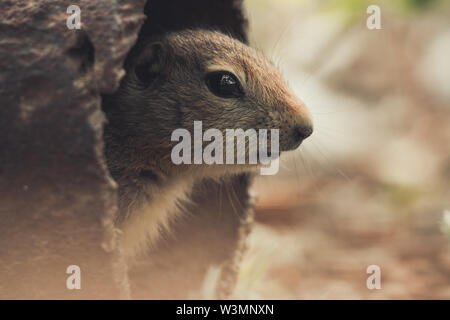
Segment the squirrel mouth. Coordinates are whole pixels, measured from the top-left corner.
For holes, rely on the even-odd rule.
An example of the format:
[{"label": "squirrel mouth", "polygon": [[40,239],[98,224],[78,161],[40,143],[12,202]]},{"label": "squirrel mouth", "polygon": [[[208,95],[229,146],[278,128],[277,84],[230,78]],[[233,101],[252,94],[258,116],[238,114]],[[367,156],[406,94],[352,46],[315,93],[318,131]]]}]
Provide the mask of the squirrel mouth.
[{"label": "squirrel mouth", "polygon": [[281,145],[280,151],[282,152],[291,151],[298,149],[303,142],[305,140],[298,140],[291,143],[287,146],[284,149]]},{"label": "squirrel mouth", "polygon": [[304,140],[311,136],[313,132],[313,127],[310,125],[302,125],[304,126],[299,126],[295,128],[290,136],[289,142],[285,145],[281,145],[280,147],[280,151],[288,151],[295,150],[300,147]]}]

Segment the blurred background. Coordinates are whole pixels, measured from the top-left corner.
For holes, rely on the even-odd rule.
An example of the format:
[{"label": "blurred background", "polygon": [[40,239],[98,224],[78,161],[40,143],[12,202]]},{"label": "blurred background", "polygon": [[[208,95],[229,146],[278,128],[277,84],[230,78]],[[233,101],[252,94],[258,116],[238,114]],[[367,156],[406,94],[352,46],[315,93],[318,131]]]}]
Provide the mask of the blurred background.
[{"label": "blurred background", "polygon": [[[291,86],[312,112],[315,123],[315,133],[298,151],[285,155],[278,175],[258,178],[253,188],[259,194],[256,209],[256,222],[234,297],[258,299],[431,299],[450,299],[450,1],[396,0],[392,1],[336,0],[246,0],[250,22],[250,43],[273,59],[282,71]],[[381,30],[368,30],[366,9],[371,3],[381,7]],[[369,290],[366,286],[368,265],[378,265],[381,269],[381,290]]]}]

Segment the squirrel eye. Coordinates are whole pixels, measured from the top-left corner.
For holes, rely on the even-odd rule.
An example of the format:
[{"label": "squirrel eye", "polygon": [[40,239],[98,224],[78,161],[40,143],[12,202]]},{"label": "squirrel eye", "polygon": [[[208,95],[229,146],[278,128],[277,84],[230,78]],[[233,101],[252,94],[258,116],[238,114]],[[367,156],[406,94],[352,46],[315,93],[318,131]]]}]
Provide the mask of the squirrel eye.
[{"label": "squirrel eye", "polygon": [[223,98],[234,98],[239,97],[243,95],[243,91],[241,85],[236,76],[229,72],[223,71],[214,72],[210,73],[206,76],[206,83],[210,91],[216,95]]}]

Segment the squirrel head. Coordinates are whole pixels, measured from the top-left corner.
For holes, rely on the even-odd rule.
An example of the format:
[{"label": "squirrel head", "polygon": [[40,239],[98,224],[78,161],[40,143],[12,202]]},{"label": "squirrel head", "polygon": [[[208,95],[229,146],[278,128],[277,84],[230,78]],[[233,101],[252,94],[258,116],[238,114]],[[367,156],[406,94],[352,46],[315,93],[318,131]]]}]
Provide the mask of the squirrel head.
[{"label": "squirrel head", "polygon": [[129,147],[139,154],[138,158],[162,169],[171,167],[171,150],[176,143],[171,141],[171,133],[178,128],[184,128],[193,134],[193,121],[202,121],[203,131],[212,128],[220,130],[225,135],[225,129],[279,129],[279,147],[281,152],[296,149],[304,139],[312,134],[312,122],[311,117],[303,102],[293,93],[275,66],[261,53],[237,40],[218,32],[201,30],[189,30],[180,32],[166,34],[150,40],[140,49],[123,80],[117,95],[116,109],[108,116],[109,120],[123,131]]}]

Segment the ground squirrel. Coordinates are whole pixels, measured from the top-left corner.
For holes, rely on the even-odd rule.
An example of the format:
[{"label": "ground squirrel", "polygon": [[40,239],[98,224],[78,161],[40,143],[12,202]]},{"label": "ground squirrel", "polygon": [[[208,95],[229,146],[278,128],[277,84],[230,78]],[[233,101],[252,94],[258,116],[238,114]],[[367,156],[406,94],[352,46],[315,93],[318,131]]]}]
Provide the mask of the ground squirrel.
[{"label": "ground squirrel", "polygon": [[187,199],[194,184],[203,178],[217,178],[250,170],[255,166],[247,165],[175,165],[171,160],[171,150],[176,143],[171,141],[171,134],[177,127],[193,131],[193,121],[202,120],[203,130],[214,128],[223,131],[230,128],[279,129],[279,141],[280,151],[294,150],[302,141],[312,133],[312,121],[306,107],[292,92],[277,69],[263,54],[248,46],[219,32],[202,30],[187,30],[180,32],[164,34],[149,40],[141,48],[129,66],[118,91],[104,100],[103,105],[108,121],[104,133],[106,159],[109,169],[119,188],[119,214],[116,220],[118,228],[122,230],[122,244],[130,257],[144,250],[150,244],[155,243],[163,229],[168,227],[170,219],[180,211],[180,202]]}]

